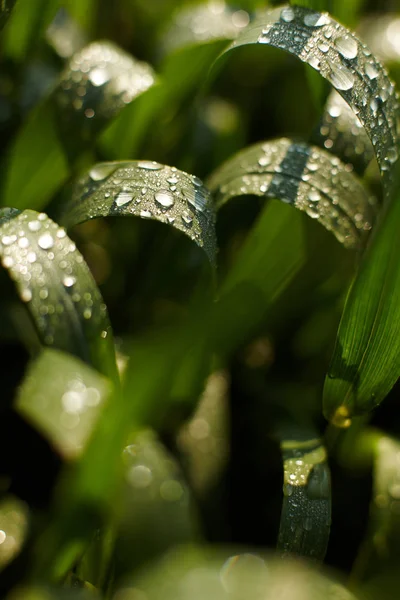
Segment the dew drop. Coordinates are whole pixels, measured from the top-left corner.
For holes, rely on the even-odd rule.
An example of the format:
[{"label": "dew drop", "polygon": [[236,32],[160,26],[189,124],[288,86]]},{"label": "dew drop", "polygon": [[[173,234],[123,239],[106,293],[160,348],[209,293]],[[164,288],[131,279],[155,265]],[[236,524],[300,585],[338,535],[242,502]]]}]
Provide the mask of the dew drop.
[{"label": "dew drop", "polygon": [[152,217],[152,213],[150,211],[146,210],[141,210],[140,212],[140,216],[143,218],[150,218]]},{"label": "dew drop", "polygon": [[32,293],[30,289],[26,288],[21,292],[20,296],[21,298],[24,302],[29,302],[32,298]]},{"label": "dew drop", "polygon": [[67,276],[63,279],[63,283],[65,287],[72,287],[76,282],[76,278],[72,276]]},{"label": "dew drop", "polygon": [[336,39],[335,44],[339,53],[345,58],[352,59],[356,57],[358,52],[358,45],[356,41],[353,37],[347,35],[345,36],[341,36]]},{"label": "dew drop", "polygon": [[93,167],[89,172],[90,178],[94,181],[101,181],[105,179],[111,175],[117,168],[115,164],[110,164],[107,163],[103,164],[99,164]]},{"label": "dew drop", "polygon": [[303,521],[303,528],[307,531],[311,531],[313,523],[311,517],[305,517]]},{"label": "dew drop", "polygon": [[366,74],[370,80],[372,80],[378,77],[379,73],[377,69],[373,63],[367,63],[365,67],[365,70]]},{"label": "dew drop", "polygon": [[258,164],[261,166],[266,166],[270,164],[271,160],[269,156],[265,155],[263,156],[261,156],[258,160]]},{"label": "dew drop", "polygon": [[28,223],[28,227],[30,231],[34,232],[39,231],[41,227],[41,223],[37,220],[33,220]]},{"label": "dew drop", "polygon": [[17,241],[17,236],[15,235],[4,235],[1,240],[3,245],[7,246],[12,244]]},{"label": "dew drop", "polygon": [[320,214],[319,210],[314,206],[307,206],[306,208],[306,212],[311,218],[315,219],[319,218]]},{"label": "dew drop", "polygon": [[320,193],[316,190],[315,191],[314,189],[310,191],[308,195],[308,199],[313,202],[316,202],[320,200],[321,198],[321,197]]},{"label": "dew drop", "polygon": [[89,79],[94,86],[98,87],[104,85],[110,78],[110,76],[106,69],[98,68],[93,68],[89,74]]},{"label": "dew drop", "polygon": [[289,7],[285,7],[281,12],[280,17],[282,21],[286,22],[290,22],[294,20],[295,16],[295,14],[293,8]]},{"label": "dew drop", "polygon": [[91,318],[92,314],[92,310],[90,308],[86,308],[83,313],[83,317],[88,320]]},{"label": "dew drop", "polygon": [[389,149],[387,153],[387,157],[386,157],[389,162],[393,164],[393,163],[397,161],[398,157],[398,153],[395,147],[393,147]]},{"label": "dew drop", "polygon": [[143,465],[138,465],[131,468],[128,473],[127,477],[129,481],[134,487],[139,488],[144,488],[148,487],[151,483],[153,478],[152,472],[147,466]]},{"label": "dew drop", "polygon": [[54,244],[54,242],[53,238],[50,233],[46,232],[39,237],[38,244],[42,249],[46,250],[52,248]]},{"label": "dew drop", "polygon": [[115,200],[116,206],[120,207],[132,201],[133,197],[133,193],[128,191],[122,190],[117,196]]},{"label": "dew drop", "polygon": [[192,225],[193,221],[193,217],[190,213],[186,212],[184,212],[181,217],[185,225],[188,226]]},{"label": "dew drop", "polygon": [[174,204],[174,198],[172,194],[168,191],[166,190],[159,190],[154,194],[154,198],[157,203],[164,208],[169,208],[173,206]]},{"label": "dew drop", "polygon": [[318,45],[319,50],[324,53],[326,53],[328,52],[330,47],[327,43],[323,42],[320,42]]},{"label": "dew drop", "polygon": [[330,70],[327,75],[328,78],[332,84],[336,89],[343,90],[349,90],[353,87],[355,79],[353,74],[350,70],[343,66],[334,63],[329,61]]},{"label": "dew drop", "polygon": [[163,168],[163,165],[154,161],[139,161],[137,164],[138,168],[140,168],[146,170],[152,170],[154,171],[159,170]]},{"label": "dew drop", "polygon": [[315,13],[310,13],[306,15],[305,15],[303,20],[305,25],[311,27],[322,27],[322,26],[330,24],[330,19],[327,14]]}]

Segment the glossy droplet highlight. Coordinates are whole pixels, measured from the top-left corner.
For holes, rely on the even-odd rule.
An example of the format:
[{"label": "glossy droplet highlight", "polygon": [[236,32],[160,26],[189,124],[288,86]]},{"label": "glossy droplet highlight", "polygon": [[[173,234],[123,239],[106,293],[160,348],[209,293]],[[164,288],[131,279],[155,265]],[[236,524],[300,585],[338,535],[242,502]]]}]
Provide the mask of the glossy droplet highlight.
[{"label": "glossy droplet highlight", "polygon": [[51,234],[47,232],[45,233],[39,237],[38,243],[39,247],[45,250],[51,249],[52,248],[54,244],[54,240]]},{"label": "glossy droplet highlight", "polygon": [[295,14],[293,8],[289,7],[285,7],[281,12],[280,17],[282,21],[286,22],[290,22],[294,20],[295,16]]},{"label": "glossy droplet highlight", "polygon": [[339,65],[329,61],[329,66],[330,70],[327,75],[327,77],[336,89],[345,91],[352,89],[355,79],[353,73],[347,68],[342,65]]},{"label": "glossy droplet highlight", "polygon": [[98,181],[102,181],[108,177],[116,170],[116,166],[113,164],[98,164],[89,171],[89,175],[92,180],[97,182]]},{"label": "glossy droplet highlight", "polygon": [[350,36],[342,36],[338,37],[335,41],[335,45],[339,53],[345,58],[352,59],[356,57],[358,52],[358,45],[355,39]]},{"label": "glossy droplet highlight", "polygon": [[137,164],[138,167],[145,170],[153,170],[153,171],[162,169],[163,167],[161,164],[154,161],[139,161]]},{"label": "glossy droplet highlight", "polygon": [[133,193],[131,192],[122,190],[117,196],[115,200],[116,205],[119,207],[124,205],[132,201],[133,197]]},{"label": "glossy droplet highlight", "polygon": [[373,80],[378,77],[379,73],[377,69],[374,64],[370,63],[367,63],[365,69],[366,74],[370,80]]},{"label": "glossy droplet highlight", "polygon": [[325,25],[327,25],[331,22],[329,17],[325,14],[317,13],[312,13],[304,16],[304,20],[303,21],[306,26],[313,27],[321,27]]},{"label": "glossy droplet highlight", "polygon": [[174,204],[174,198],[172,194],[168,191],[166,190],[159,190],[161,191],[157,191],[154,195],[155,200],[161,207],[166,208],[171,208]]}]

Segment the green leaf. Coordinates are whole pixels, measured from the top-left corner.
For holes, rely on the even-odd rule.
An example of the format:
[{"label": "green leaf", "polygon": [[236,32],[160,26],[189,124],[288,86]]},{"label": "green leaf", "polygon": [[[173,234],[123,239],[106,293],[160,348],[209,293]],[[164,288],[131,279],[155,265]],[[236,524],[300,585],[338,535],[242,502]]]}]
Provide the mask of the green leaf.
[{"label": "green leaf", "polygon": [[178,170],[174,167],[165,166],[153,161],[101,163],[94,165],[90,171],[80,179],[73,189],[72,196],[65,206],[61,221],[67,228],[93,218],[112,216],[136,216],[145,219],[152,219],[168,224],[182,232],[204,250],[210,262],[214,265],[216,260],[216,243],[214,210],[208,190],[198,178]]},{"label": "green leaf", "polygon": [[10,15],[10,13],[12,9],[15,4],[16,0],[3,0],[0,6],[0,29],[2,28],[8,19]]},{"label": "green leaf", "polygon": [[367,47],[350,31],[338,23],[326,13],[319,13],[304,7],[288,6],[269,11],[258,20],[250,24],[229,47],[222,56],[243,45],[256,44],[280,48],[294,55],[317,71],[330,82],[357,115],[372,142],[386,192],[391,188],[393,165],[398,155],[397,117],[398,105],[395,89],[381,63],[372,55]]},{"label": "green leaf", "polygon": [[376,227],[371,243],[368,247],[356,278],[350,290],[340,324],[333,356],[324,388],[324,415],[339,425],[343,422],[347,427],[349,417],[367,412],[379,404],[386,396],[400,375],[400,317],[399,313],[400,299],[400,271],[398,267],[400,211],[399,197],[395,196]]},{"label": "green leaf", "polygon": [[314,560],[323,560],[325,555],[328,542],[331,520],[331,503],[330,474],[326,451],[320,439],[295,440],[285,436],[281,441],[281,448],[284,466],[284,481],[283,488],[284,496],[277,548],[283,555],[290,554],[305,556]]},{"label": "green leaf", "polygon": [[[114,118],[121,110],[154,83],[154,72],[148,64],[139,62],[110,42],[97,42],[89,45],[73,56],[60,78],[59,84],[50,97],[36,107],[19,132],[11,148],[6,164],[7,171],[2,192],[2,205],[11,205],[21,209],[29,207],[39,209],[46,205],[76,167],[77,159],[110,120]],[[25,177],[19,176],[22,171]]]},{"label": "green leaf", "polygon": [[[71,355],[52,349],[45,349],[40,355],[30,366],[18,393],[15,405],[17,411],[49,440],[56,450],[66,459],[75,459],[83,453],[98,420],[110,390],[108,382],[95,371]],[[52,378],[47,377],[49,373],[53,374]]]},{"label": "green leaf", "polygon": [[55,15],[60,3],[59,0],[30,0],[27,2],[21,1],[16,4],[16,8],[13,14],[4,36],[3,49],[4,54],[14,60],[19,62],[24,61],[34,45],[41,36]]},{"label": "green leaf", "polygon": [[[232,197],[243,195],[254,195],[270,198],[278,198],[305,212],[334,234],[338,240],[348,248],[356,248],[361,246],[366,231],[370,229],[374,219],[374,201],[351,172],[337,158],[318,148],[286,139],[281,139],[276,141],[259,143],[245,149],[227,161],[209,179],[208,184],[216,199],[217,205],[221,206]],[[327,174],[333,174],[333,178],[327,178]]]},{"label": "green leaf", "polygon": [[115,360],[111,329],[109,323],[107,311],[95,282],[82,256],[64,230],[45,215],[29,210],[21,212],[2,209],[0,213],[0,253],[2,264],[15,284],[20,300],[24,302],[37,330],[41,343],[72,353],[101,371],[115,378]]}]

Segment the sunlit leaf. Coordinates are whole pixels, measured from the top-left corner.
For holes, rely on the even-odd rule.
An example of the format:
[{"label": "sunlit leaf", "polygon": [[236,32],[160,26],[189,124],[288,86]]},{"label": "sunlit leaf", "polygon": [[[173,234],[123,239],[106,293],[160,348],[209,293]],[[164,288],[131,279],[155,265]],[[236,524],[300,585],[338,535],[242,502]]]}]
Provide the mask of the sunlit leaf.
[{"label": "sunlit leaf", "polygon": [[[46,349],[41,354],[31,365],[19,390],[16,402],[16,410],[48,439],[63,457],[70,459],[76,458],[84,452],[85,447],[98,419],[110,390],[107,381],[92,369],[72,356],[56,350]],[[48,373],[53,373],[53,378],[48,378]]]},{"label": "sunlit leaf", "polygon": [[29,210],[16,214],[2,208],[0,226],[0,252],[2,264],[14,282],[20,299],[26,306],[37,330],[41,343],[72,353],[96,367],[99,371],[115,375],[113,340],[106,309],[99,291],[83,258],[67,235],[65,231],[44,214]]},{"label": "sunlit leaf", "polygon": [[[89,45],[73,56],[60,78],[59,84],[49,98],[44,101],[36,108],[22,127],[13,144],[7,162],[7,175],[3,188],[2,205],[11,205],[17,208],[42,208],[67,179],[84,148],[90,144],[109,120],[113,118],[127,105],[154,84],[154,74],[151,66],[136,60],[113,44],[108,42],[97,42]],[[19,176],[22,171],[25,177]]]},{"label": "sunlit leaf", "polygon": [[215,264],[216,252],[215,220],[214,209],[209,192],[200,179],[171,167],[165,166],[153,161],[98,163],[76,184],[70,201],[65,204],[62,223],[69,227],[93,218],[112,216],[136,216],[146,219],[154,219],[180,230],[198,245],[203,248],[212,264]]},{"label": "sunlit leaf", "polygon": [[312,218],[317,220],[335,235],[338,240],[348,248],[360,246],[363,236],[371,227],[374,217],[374,201],[350,171],[338,159],[315,147],[285,139],[260,143],[238,153],[215,172],[208,182],[209,187],[216,197],[217,205],[221,206],[232,197],[243,195],[254,195],[270,198],[278,198],[305,212]]}]

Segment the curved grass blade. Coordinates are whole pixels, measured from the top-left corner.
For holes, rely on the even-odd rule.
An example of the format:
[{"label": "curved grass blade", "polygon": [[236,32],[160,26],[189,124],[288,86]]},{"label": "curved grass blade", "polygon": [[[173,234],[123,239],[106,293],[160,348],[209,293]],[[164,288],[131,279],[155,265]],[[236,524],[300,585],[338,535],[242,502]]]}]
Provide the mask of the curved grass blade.
[{"label": "curved grass blade", "polygon": [[382,176],[385,191],[387,195],[392,180],[393,166],[398,156],[398,145],[397,124],[398,104],[395,89],[384,68],[379,61],[375,59],[368,48],[350,31],[338,23],[326,13],[319,13],[304,7],[286,5],[269,11],[258,21],[248,26],[221,56],[243,45],[252,44],[262,44],[280,48],[294,55],[320,73],[323,78],[327,79],[354,111],[365,129],[372,143]]},{"label": "curved grass blade", "polygon": [[[150,65],[137,61],[110,42],[100,42],[91,44],[72,57],[60,79],[60,83],[49,98],[35,108],[18,134],[9,154],[2,194],[2,205],[11,205],[21,209],[29,207],[35,209],[42,208],[66,180],[73,170],[78,158],[94,139],[109,120],[113,119],[123,108],[132,102],[154,83],[154,75]],[[19,175],[24,172],[24,178]]]},{"label": "curved grass blade", "polygon": [[214,211],[209,192],[200,179],[171,167],[152,161],[98,163],[76,184],[71,199],[65,206],[61,221],[67,228],[93,218],[112,216],[136,216],[147,219],[152,219],[168,224],[181,231],[203,249],[211,263],[215,265],[216,253],[215,220]]},{"label": "curved grass blade", "polygon": [[324,388],[324,415],[339,426],[348,426],[352,415],[362,414],[371,410],[383,400],[397,380],[400,374],[400,313],[400,271],[398,267],[400,244],[398,233],[400,224],[400,206],[398,192],[378,223],[370,244],[366,251],[356,279],[350,290],[339,327],[336,343]]},{"label": "curved grass blade", "polygon": [[15,4],[16,0],[2,0],[1,4],[0,5],[0,28],[1,30],[8,19],[10,15],[10,13]]},{"label": "curved grass blade", "polygon": [[20,299],[26,306],[37,330],[41,343],[73,354],[108,375],[115,376],[115,358],[111,330],[106,309],[99,291],[83,258],[67,235],[65,231],[44,214],[29,210],[17,213],[11,209],[1,209],[0,214],[0,255],[2,264],[14,282]]},{"label": "curved grass blade", "polygon": [[319,561],[324,559],[329,538],[331,519],[331,501],[330,474],[326,451],[320,439],[297,440],[284,438],[281,442],[281,448],[284,466],[284,483],[283,488],[284,496],[277,548],[283,555],[292,554],[303,556]]},{"label": "curved grass blade", "polygon": [[337,92],[333,91],[330,95],[326,104],[325,110],[317,131],[313,134],[312,138],[315,143],[325,148],[332,154],[338,157],[346,163],[351,163],[358,174],[362,175],[374,157],[374,150],[366,132],[357,116],[350,107]]},{"label": "curved grass blade", "polygon": [[274,141],[259,143],[245,149],[226,162],[213,174],[207,183],[216,198],[217,206],[221,206],[231,198],[242,195],[255,195],[270,198],[278,198],[307,213],[311,218],[316,219],[327,229],[332,232],[345,247],[356,248],[361,246],[366,232],[371,228],[374,218],[374,202],[357,179],[339,159],[316,147],[286,139],[282,139]]},{"label": "curved grass blade", "polygon": [[[15,405],[17,411],[49,440],[57,451],[66,459],[76,459],[83,453],[92,432],[95,427],[110,390],[107,381],[95,371],[71,355],[52,349],[45,349],[40,355],[30,366],[18,393]],[[49,378],[49,372],[54,375]]]},{"label": "curved grass blade", "polygon": [[356,596],[329,576],[298,561],[284,561],[271,556],[264,556],[254,552],[246,552],[239,554],[234,550],[193,546],[176,550],[165,555],[162,559],[133,576],[132,581],[125,587],[124,592],[129,593],[143,594],[150,600],[172,600],[179,597],[179,600],[200,600],[204,598],[204,589],[209,597],[217,599],[231,598],[263,598],[263,600],[274,600],[279,597],[283,599],[300,600],[307,598],[314,600],[332,600],[336,598],[343,600],[356,600]]}]

